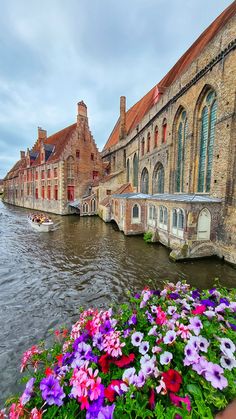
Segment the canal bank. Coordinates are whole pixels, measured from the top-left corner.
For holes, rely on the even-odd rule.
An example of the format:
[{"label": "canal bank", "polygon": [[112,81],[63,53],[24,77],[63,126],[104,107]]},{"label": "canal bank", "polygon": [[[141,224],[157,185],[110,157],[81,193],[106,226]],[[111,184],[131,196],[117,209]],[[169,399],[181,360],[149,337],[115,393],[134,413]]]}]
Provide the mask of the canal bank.
[{"label": "canal bank", "polygon": [[126,290],[141,290],[152,278],[156,287],[167,279],[175,282],[179,279],[185,279],[192,284],[204,288],[210,287],[214,282],[214,278],[218,277],[227,287],[235,286],[236,270],[217,259],[205,259],[175,264],[170,261],[168,250],[159,244],[146,244],[141,236],[126,237],[109,224],[105,224],[99,217],[53,217],[56,222],[61,222],[60,228],[53,233],[41,235],[31,229],[27,222],[28,210],[7,205],[0,202],[0,250],[1,254],[0,273],[0,317],[1,321],[0,334],[0,395],[1,403],[11,394],[19,389],[19,364],[23,352],[41,339],[49,339],[49,329],[55,328],[62,324],[68,325],[77,320],[80,306],[106,307],[111,304],[126,300]]}]

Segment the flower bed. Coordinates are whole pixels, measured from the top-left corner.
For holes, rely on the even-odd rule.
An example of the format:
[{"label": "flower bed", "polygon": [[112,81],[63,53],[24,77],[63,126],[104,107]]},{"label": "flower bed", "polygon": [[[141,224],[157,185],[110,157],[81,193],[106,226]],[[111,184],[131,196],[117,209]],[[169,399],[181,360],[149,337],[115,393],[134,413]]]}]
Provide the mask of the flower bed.
[{"label": "flower bed", "polygon": [[44,345],[34,346],[23,354],[21,370],[26,372],[25,380],[26,386],[22,395],[11,399],[5,411],[0,411],[0,418],[8,417],[12,419],[25,418],[37,419],[42,418],[60,418],[64,419],[81,418],[91,419],[128,418],[211,418],[236,397],[235,373],[236,369],[235,348],[236,312],[236,290],[229,291],[223,288],[200,291],[178,281],[176,285],[169,283],[165,285],[163,291],[146,288],[140,293],[130,298],[130,303],[121,305],[114,315],[111,309],[104,311],[90,309],[82,312],[77,323],[73,325],[70,335],[67,330],[55,331],[55,343],[52,348],[47,349]]}]

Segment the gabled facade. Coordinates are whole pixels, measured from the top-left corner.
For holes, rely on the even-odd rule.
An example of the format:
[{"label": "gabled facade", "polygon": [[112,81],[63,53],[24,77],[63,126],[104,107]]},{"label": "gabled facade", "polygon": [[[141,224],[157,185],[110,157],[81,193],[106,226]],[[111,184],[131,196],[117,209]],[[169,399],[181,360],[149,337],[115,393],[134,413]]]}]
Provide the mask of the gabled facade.
[{"label": "gabled facade", "polygon": [[7,175],[4,180],[4,198],[5,202],[24,207],[60,214],[67,214],[74,211],[73,202],[78,202],[77,209],[83,196],[90,194],[93,182],[100,179],[104,174],[103,164],[97,147],[89,129],[86,104],[83,101],[78,103],[78,109],[77,122],[48,137],[45,130],[38,128],[38,137],[32,149],[27,149],[26,153],[22,151],[20,159]]}]

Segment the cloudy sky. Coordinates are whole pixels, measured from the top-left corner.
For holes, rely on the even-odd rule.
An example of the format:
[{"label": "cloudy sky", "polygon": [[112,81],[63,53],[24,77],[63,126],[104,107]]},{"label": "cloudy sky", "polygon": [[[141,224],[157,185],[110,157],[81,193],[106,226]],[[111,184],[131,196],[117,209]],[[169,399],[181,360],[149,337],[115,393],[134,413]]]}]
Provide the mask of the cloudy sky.
[{"label": "cloudy sky", "polygon": [[49,135],[75,122],[78,101],[83,100],[87,104],[90,126],[99,149],[103,147],[117,119],[119,112],[119,97],[124,94],[127,98],[127,107],[131,106],[157,83],[201,33],[232,1],[228,0],[42,0],[0,0],[1,9],[0,18],[0,178],[4,177],[6,173],[18,159],[20,151],[32,146],[36,138],[38,125],[46,129]]}]

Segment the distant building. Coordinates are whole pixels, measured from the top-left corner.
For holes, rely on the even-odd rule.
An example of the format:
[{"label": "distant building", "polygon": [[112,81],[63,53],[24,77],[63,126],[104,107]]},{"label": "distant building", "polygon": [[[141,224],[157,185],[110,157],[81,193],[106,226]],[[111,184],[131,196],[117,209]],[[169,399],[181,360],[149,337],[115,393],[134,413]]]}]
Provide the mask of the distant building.
[{"label": "distant building", "polygon": [[[212,255],[217,255],[236,265],[236,88],[236,2],[234,1],[201,35],[160,82],[126,112],[125,97],[121,97],[120,106],[120,116],[102,152],[103,159],[111,168],[112,187],[109,187],[109,182],[101,184],[102,201],[100,212],[105,220],[115,220],[122,231],[126,234],[137,234],[152,231],[154,240],[159,241],[170,248],[174,259]],[[128,182],[132,187],[133,193],[120,194],[117,190]],[[105,199],[104,190],[110,190]]]},{"label": "distant building", "polygon": [[0,179],[0,194],[3,194],[4,188],[4,183],[3,179]]},{"label": "distant building", "polygon": [[[78,109],[77,122],[52,135],[47,138],[47,132],[41,128],[38,128],[38,137],[32,149],[27,149],[27,152],[21,151],[20,159],[9,172],[4,180],[4,200],[8,203],[28,208],[62,214],[67,214],[79,209],[82,201],[83,197],[91,194],[92,184],[101,178],[104,172],[102,161],[97,147],[89,129],[86,104],[82,101],[78,103]],[[92,202],[93,208],[96,208],[97,200]]]}]

